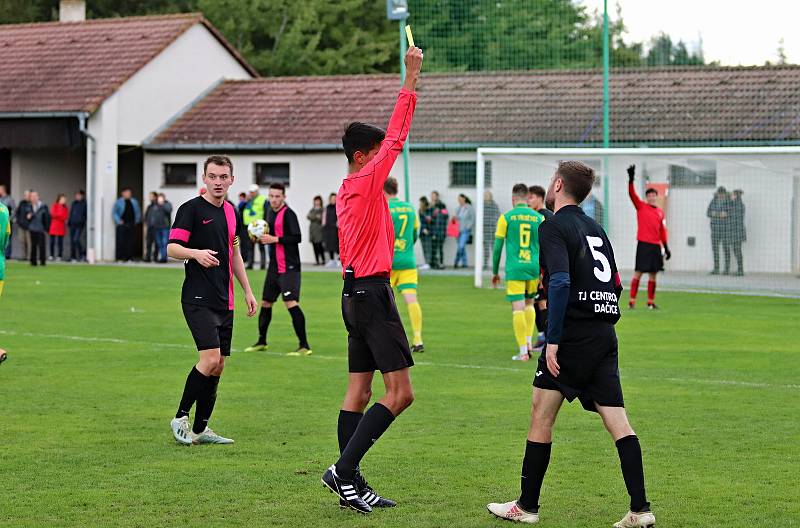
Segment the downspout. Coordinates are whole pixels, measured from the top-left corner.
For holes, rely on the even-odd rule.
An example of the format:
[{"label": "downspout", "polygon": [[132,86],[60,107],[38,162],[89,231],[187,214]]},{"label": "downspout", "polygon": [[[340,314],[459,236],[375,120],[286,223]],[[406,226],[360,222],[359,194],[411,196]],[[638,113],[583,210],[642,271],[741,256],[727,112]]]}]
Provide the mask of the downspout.
[{"label": "downspout", "polygon": [[89,149],[89,162],[87,184],[87,259],[91,265],[97,262],[97,247],[95,235],[97,228],[97,224],[94,211],[96,196],[96,139],[88,132],[87,121],[89,113],[78,113],[79,131],[87,138],[87,149]]}]

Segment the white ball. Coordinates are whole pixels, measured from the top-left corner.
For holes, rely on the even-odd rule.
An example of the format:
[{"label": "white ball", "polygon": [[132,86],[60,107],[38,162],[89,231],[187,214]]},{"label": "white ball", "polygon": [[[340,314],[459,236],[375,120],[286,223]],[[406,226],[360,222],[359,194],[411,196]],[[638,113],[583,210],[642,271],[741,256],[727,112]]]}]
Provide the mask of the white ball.
[{"label": "white ball", "polygon": [[254,240],[254,241],[258,239],[263,235],[268,232],[269,229],[266,221],[262,219],[258,219],[250,223],[247,228],[250,238]]}]

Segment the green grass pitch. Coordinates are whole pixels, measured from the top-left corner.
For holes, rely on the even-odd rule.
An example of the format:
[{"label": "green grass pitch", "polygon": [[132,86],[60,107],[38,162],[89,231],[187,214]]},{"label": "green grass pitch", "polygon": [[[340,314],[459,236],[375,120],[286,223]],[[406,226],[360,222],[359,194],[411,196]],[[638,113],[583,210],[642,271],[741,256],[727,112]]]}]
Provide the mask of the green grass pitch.
[{"label": "green grass pitch", "polygon": [[[212,427],[237,441],[234,446],[179,447],[172,439],[169,425],[196,354],[180,310],[181,269],[56,266],[40,268],[11,263],[0,308],[0,345],[9,351],[9,360],[0,367],[0,527],[300,526],[351,527],[413,526],[452,527],[509,526],[491,517],[484,505],[517,497],[535,363],[514,364],[510,312],[502,291],[472,289],[470,278],[422,276],[420,294],[424,315],[426,352],[412,371],[417,400],[368,454],[361,466],[372,485],[400,506],[364,517],[340,508],[318,479],[336,456],[336,419],[346,383],[346,342],[339,307],[340,280],[334,273],[304,273],[302,302],[315,355],[308,358],[284,357],[296,344],[288,315],[280,305],[274,313],[269,353],[245,354],[239,351],[254,341],[257,321],[245,318],[238,289],[233,353],[223,377]],[[800,462],[799,300],[660,292],[660,312],[626,311],[618,326],[622,380],[630,419],[642,442],[649,496],[660,527],[800,527],[797,475]],[[582,410],[577,402],[564,407],[556,425],[552,459],[541,497],[541,526],[556,528],[609,527],[628,510],[616,450],[597,416]],[[261,292],[263,273],[250,272],[255,292]],[[383,393],[379,376],[374,393]]]}]

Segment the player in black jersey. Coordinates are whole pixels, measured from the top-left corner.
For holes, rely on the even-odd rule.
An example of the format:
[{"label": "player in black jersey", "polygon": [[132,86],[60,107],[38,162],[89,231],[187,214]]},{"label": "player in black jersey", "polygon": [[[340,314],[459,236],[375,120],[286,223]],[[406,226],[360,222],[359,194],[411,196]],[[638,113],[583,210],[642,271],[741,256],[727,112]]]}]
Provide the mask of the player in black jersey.
[{"label": "player in black jersey", "polygon": [[[255,315],[257,304],[250,287],[239,248],[237,217],[233,205],[224,198],[234,179],[232,162],[226,156],[212,156],[205,160],[203,178],[206,192],[180,206],[170,233],[167,251],[170,258],[185,260],[185,278],[182,290],[182,305],[185,318],[199,352],[199,360],[189,373],[177,413],[171,424],[174,437],[180,444],[231,444],[233,440],[216,435],[207,425],[216,402],[217,388],[224,367],[225,357],[230,355],[233,324],[234,294],[233,278],[237,279],[244,290],[249,316]],[[190,426],[188,416],[194,402],[197,402],[194,425]]]},{"label": "player in black jersey", "polygon": [[498,517],[519,522],[538,523],[539,494],[550,457],[553,425],[564,399],[572,401],[577,397],[586,410],[597,412],[616,444],[625,483],[631,499],[630,510],[623,519],[614,524],[614,528],[642,528],[655,526],[655,518],[646,499],[641,449],[638,439],[630,425],[625,411],[618,369],[617,342],[614,326],[620,316],[618,301],[622,289],[612,247],[603,229],[577,206],[589,195],[594,179],[594,171],[582,162],[560,162],[547,191],[546,203],[555,213],[553,218],[544,222],[539,229],[541,258],[549,300],[549,318],[546,350],[541,355],[535,376],[531,422],[522,470],[520,498],[516,501],[488,504],[488,510]]},{"label": "player in black jersey", "polygon": [[[544,281],[540,279],[533,303],[535,321],[535,325],[538,331],[538,335],[536,343],[532,345],[531,351],[535,350],[540,352],[545,343],[547,327],[547,292],[544,286]],[[544,188],[538,185],[529,186],[528,203],[529,207],[543,215],[546,221],[552,219],[554,213],[546,207],[545,202],[546,193]]]},{"label": "player in black jersey", "polygon": [[259,315],[259,338],[255,344],[245,349],[246,353],[267,350],[267,334],[272,315],[272,305],[281,297],[292,319],[292,323],[299,342],[298,348],[286,355],[299,356],[309,356],[312,351],[307,339],[305,317],[299,305],[301,284],[301,266],[299,252],[299,245],[301,241],[301,231],[296,214],[285,202],[285,185],[278,183],[272,183],[269,190],[269,207],[264,211],[269,230],[260,238],[260,243],[269,245],[270,259],[262,296],[262,305]]}]

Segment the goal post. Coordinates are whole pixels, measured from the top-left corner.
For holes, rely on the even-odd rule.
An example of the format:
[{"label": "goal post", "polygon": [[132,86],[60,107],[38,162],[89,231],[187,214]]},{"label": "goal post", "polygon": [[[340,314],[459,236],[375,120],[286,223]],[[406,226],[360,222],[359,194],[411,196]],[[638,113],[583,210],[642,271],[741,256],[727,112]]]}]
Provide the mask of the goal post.
[{"label": "goal post", "polygon": [[[615,257],[621,270],[632,271],[636,242],[636,213],[628,196],[626,168],[632,164],[637,166],[635,190],[643,200],[649,187],[659,191],[658,204],[664,208],[673,259],[666,264],[667,288],[732,292],[800,295],[800,145],[794,146],[762,146],[655,148],[537,148],[483,147],[476,149],[476,201],[474,243],[474,284],[478,289],[486,285],[491,272],[492,219],[486,216],[485,192],[490,190],[501,213],[511,207],[511,188],[516,182],[547,187],[560,160],[580,160],[595,168],[598,178],[590,199],[596,219],[606,229],[615,249]],[[738,264],[743,261],[744,277],[738,276]]]}]

